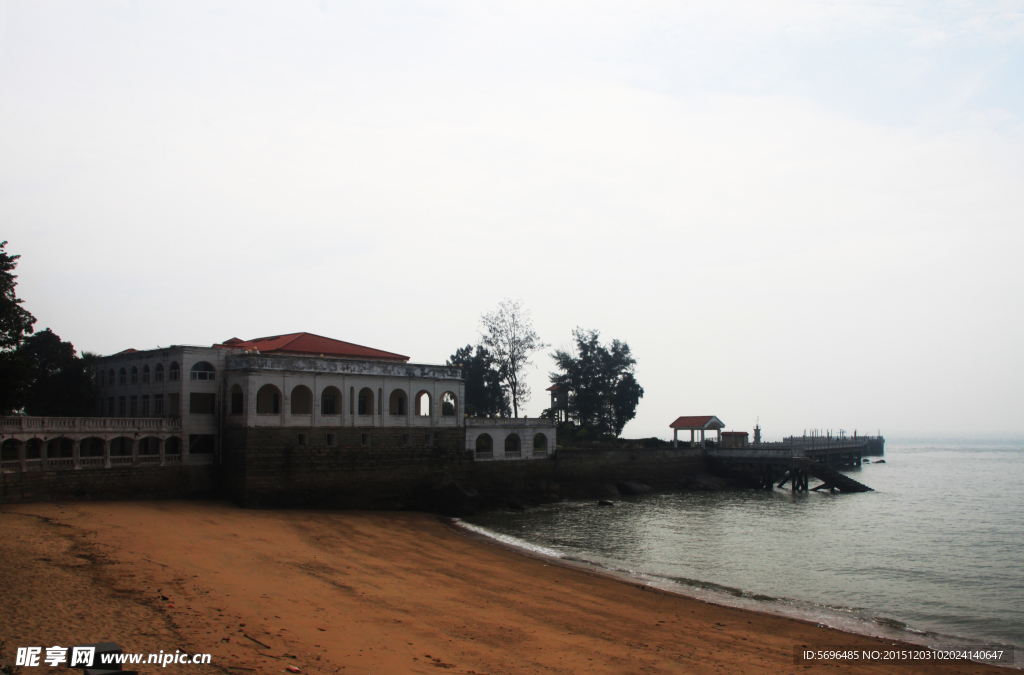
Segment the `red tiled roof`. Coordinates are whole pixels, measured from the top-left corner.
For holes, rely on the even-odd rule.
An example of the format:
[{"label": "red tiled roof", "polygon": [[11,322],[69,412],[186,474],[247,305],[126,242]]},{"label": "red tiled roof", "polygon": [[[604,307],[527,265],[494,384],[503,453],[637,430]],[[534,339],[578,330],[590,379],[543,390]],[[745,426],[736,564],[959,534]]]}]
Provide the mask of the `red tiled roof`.
[{"label": "red tiled roof", "polygon": [[749,436],[748,432],[744,431],[723,431],[722,434],[724,436]]},{"label": "red tiled roof", "polygon": [[256,350],[264,354],[268,353],[325,356],[355,359],[378,360],[407,362],[409,357],[304,332],[245,340],[232,338],[213,347],[246,350]]},{"label": "red tiled roof", "polygon": [[548,391],[556,391],[560,389],[561,389],[561,385],[555,384],[545,390]]},{"label": "red tiled roof", "polygon": [[[670,424],[670,428],[683,429],[696,429],[721,428],[725,426],[717,417],[713,416],[682,416],[678,418]],[[714,426],[716,422],[718,426]]]}]

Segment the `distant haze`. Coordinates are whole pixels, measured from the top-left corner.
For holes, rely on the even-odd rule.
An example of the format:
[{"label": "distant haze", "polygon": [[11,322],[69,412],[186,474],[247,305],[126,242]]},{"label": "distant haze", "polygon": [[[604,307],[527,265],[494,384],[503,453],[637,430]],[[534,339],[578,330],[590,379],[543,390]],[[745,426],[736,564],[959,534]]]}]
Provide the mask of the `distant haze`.
[{"label": "distant haze", "polygon": [[[458,347],[477,340],[478,317],[505,297],[522,299],[544,341],[566,348],[577,325],[629,342],[645,395],[624,436],[668,436],[671,419],[682,414],[717,414],[730,428],[751,430],[758,415],[770,439],[814,427],[900,434],[1006,435],[1024,433],[1024,273],[1024,2],[891,3],[767,2],[614,3],[46,2],[0,1],[0,239],[22,256],[18,292],[39,321],[81,349],[104,353],[176,343],[202,344],[305,330],[408,355],[416,362],[441,363]],[[545,408],[550,357],[537,354],[527,415]]]}]

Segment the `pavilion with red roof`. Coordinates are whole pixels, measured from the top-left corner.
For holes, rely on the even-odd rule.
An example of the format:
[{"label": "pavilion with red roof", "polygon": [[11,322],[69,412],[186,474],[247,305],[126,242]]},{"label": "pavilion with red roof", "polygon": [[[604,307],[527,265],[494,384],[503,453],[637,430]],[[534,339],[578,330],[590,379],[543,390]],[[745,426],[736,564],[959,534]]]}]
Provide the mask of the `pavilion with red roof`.
[{"label": "pavilion with red roof", "polygon": [[721,435],[725,425],[720,419],[712,415],[707,416],[679,416],[670,426],[673,430],[673,446],[678,448],[678,430],[690,430],[690,444],[692,448],[695,441],[695,432],[700,430],[700,447],[705,448],[705,432],[708,430],[716,430],[719,448],[721,445]]}]

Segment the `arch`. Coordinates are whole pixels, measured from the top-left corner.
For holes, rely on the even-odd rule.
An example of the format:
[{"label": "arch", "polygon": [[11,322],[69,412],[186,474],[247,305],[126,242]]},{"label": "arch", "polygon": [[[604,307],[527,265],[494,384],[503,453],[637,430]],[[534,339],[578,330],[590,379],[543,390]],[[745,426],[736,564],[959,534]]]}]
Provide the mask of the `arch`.
[{"label": "arch", "polygon": [[118,437],[110,440],[110,457],[116,457],[130,456],[132,453],[132,440],[128,437]]},{"label": "arch", "polygon": [[427,390],[422,390],[416,394],[415,403],[415,414],[418,416],[430,416],[431,412],[431,395]]},{"label": "arch", "polygon": [[258,415],[279,415],[281,412],[281,394],[279,389],[275,386],[271,384],[266,384],[257,391],[257,409],[256,411]]},{"label": "arch", "polygon": [[42,440],[37,438],[32,438],[24,442],[25,456],[26,459],[40,459],[45,448]]},{"label": "arch", "polygon": [[475,443],[475,451],[477,456],[493,456],[493,440],[489,434],[483,433],[478,436]]},{"label": "arch", "polygon": [[457,398],[454,393],[450,391],[447,391],[442,394],[441,399],[440,412],[441,416],[456,416],[458,409],[458,403]]},{"label": "arch", "polygon": [[132,366],[130,372],[131,378],[130,380],[132,384],[138,384],[138,378],[139,372],[137,366]]},{"label": "arch", "polygon": [[142,383],[150,383],[150,368],[148,365],[144,365],[142,369]]},{"label": "arch", "polygon": [[336,387],[331,386],[324,389],[321,395],[321,415],[340,415],[342,408],[342,398],[340,390]]},{"label": "arch", "polygon": [[165,455],[180,455],[181,453],[182,441],[180,437],[172,436],[165,440]]},{"label": "arch", "polygon": [[310,389],[304,385],[298,385],[291,391],[290,401],[291,407],[290,412],[294,415],[308,415],[312,414],[312,393]]},{"label": "arch", "polygon": [[154,380],[157,382],[162,382],[164,378],[164,368],[162,364],[157,364],[154,369]]},{"label": "arch", "polygon": [[127,374],[125,367],[120,367],[118,375],[118,383],[122,385],[126,384]]},{"label": "arch", "polygon": [[74,442],[70,439],[65,437],[59,437],[46,442],[46,458],[69,458],[73,457]]},{"label": "arch", "polygon": [[0,461],[17,461],[19,458],[19,450],[22,443],[14,439],[5,439],[0,446]]},{"label": "arch", "polygon": [[505,457],[521,457],[521,439],[516,433],[511,433],[506,436],[504,446],[505,444]]},{"label": "arch", "polygon": [[389,400],[389,415],[404,416],[408,413],[407,406],[407,399],[406,392],[402,389],[396,389],[391,392]]},{"label": "arch", "polygon": [[[213,365],[206,361],[202,361],[192,365],[190,378],[193,380],[212,380],[216,379],[216,370]],[[172,364],[172,370],[175,365],[177,364]]]},{"label": "arch", "polygon": [[80,457],[102,457],[104,453],[103,448],[103,443],[102,439],[95,437],[88,437],[90,438],[83,439],[80,444]]},{"label": "arch", "polygon": [[138,440],[138,455],[159,455],[159,439],[156,437],[146,437]]},{"label": "arch", "polygon": [[545,455],[547,452],[547,438],[545,434],[541,433],[537,433],[534,437],[533,442],[533,454],[535,455],[539,454],[538,451],[542,451]]},{"label": "arch", "polygon": [[176,362],[171,362],[169,369],[169,380],[175,381],[180,379],[180,365]]},{"label": "arch", "polygon": [[230,406],[230,414],[235,415],[240,415],[244,413],[244,394],[242,389],[237,383],[231,387],[229,394]]},{"label": "arch", "polygon": [[360,415],[374,415],[374,401],[375,397],[372,389],[365,387],[360,390],[358,397],[358,406],[357,413]]}]

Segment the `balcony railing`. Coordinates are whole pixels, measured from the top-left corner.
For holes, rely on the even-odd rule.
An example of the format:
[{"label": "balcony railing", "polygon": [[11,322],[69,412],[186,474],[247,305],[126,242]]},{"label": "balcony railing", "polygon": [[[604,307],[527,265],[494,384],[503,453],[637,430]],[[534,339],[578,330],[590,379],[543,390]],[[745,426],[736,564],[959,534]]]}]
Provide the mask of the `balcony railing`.
[{"label": "balcony railing", "polygon": [[10,416],[0,418],[0,431],[7,433],[28,432],[75,432],[116,431],[151,431],[180,432],[182,428],[181,419],[172,417],[160,418],[118,417],[44,417]]}]

